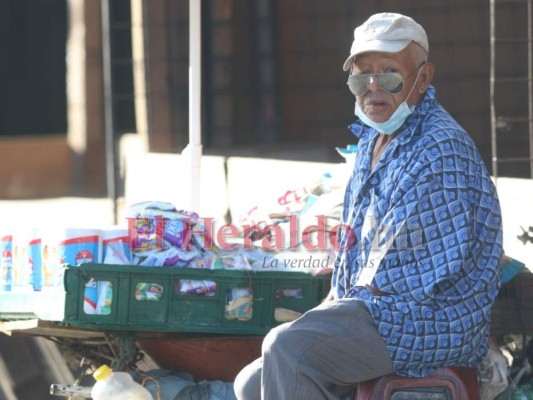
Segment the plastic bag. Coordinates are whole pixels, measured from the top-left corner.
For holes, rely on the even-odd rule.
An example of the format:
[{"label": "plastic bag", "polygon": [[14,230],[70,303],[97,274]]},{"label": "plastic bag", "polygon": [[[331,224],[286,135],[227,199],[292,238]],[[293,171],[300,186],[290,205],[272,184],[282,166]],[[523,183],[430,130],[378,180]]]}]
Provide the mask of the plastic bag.
[{"label": "plastic bag", "polygon": [[481,398],[485,400],[493,400],[508,387],[509,364],[507,359],[496,345],[491,342],[487,354],[480,364],[478,368]]}]

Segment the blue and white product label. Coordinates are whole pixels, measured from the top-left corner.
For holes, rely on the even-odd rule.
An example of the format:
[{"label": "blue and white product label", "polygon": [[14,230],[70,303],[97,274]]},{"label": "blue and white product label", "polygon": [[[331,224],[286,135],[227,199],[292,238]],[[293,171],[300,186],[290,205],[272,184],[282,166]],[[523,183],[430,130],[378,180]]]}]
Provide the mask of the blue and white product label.
[{"label": "blue and white product label", "polygon": [[75,233],[68,235],[71,236],[59,242],[58,250],[59,264],[66,264],[72,266],[78,266],[85,263],[97,263],[99,260],[99,235],[97,231],[93,230],[76,230]]},{"label": "blue and white product label", "polygon": [[30,282],[34,290],[38,291],[42,290],[43,284],[42,250],[42,242],[40,238],[34,239],[29,242],[28,252],[29,258],[29,263],[28,268],[30,272],[29,276],[30,278]]},{"label": "blue and white product label", "polygon": [[97,314],[98,294],[98,282],[93,279],[86,283],[84,290],[84,300],[83,305],[84,313],[92,315]]},{"label": "blue and white product label", "polygon": [[110,315],[112,311],[113,293],[113,287],[111,282],[107,281],[99,281],[97,286],[98,292],[98,298],[96,312],[101,315]]},{"label": "blue and white product label", "polygon": [[0,237],[0,290],[5,291],[11,291],[13,284],[13,260],[12,253],[13,249],[12,244],[12,235]]}]

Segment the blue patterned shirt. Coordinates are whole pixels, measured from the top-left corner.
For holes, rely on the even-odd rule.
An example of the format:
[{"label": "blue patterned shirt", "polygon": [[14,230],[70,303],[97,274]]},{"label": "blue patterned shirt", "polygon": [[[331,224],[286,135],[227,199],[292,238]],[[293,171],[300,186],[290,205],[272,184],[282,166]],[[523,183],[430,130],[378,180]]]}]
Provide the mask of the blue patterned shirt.
[{"label": "blue patterned shirt", "polygon": [[[358,121],[349,127],[359,139],[355,168],[346,190],[343,223],[348,227],[340,238],[341,247],[332,280],[338,298],[354,298],[364,301],[386,344],[398,374],[415,377],[424,376],[443,366],[475,366],[487,352],[491,307],[500,287],[502,240],[500,207],[495,188],[474,143],[465,131],[436,100],[434,87],[430,86],[421,102],[386,148],[372,171],[370,166],[373,148],[378,132]],[[378,269],[370,285],[383,293],[375,295],[357,279],[373,268]]]}]

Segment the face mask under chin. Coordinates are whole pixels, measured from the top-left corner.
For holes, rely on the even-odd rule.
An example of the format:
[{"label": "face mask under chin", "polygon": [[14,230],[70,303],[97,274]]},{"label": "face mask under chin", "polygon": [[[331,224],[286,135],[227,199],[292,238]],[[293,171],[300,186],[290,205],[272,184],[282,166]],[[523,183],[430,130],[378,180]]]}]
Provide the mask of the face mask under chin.
[{"label": "face mask under chin", "polygon": [[414,107],[409,107],[404,100],[397,108],[388,120],[384,122],[375,122],[370,119],[363,111],[357,102],[355,104],[355,114],[364,124],[369,126],[377,130],[378,132],[390,135],[397,131],[403,124],[407,118],[413,111]]}]

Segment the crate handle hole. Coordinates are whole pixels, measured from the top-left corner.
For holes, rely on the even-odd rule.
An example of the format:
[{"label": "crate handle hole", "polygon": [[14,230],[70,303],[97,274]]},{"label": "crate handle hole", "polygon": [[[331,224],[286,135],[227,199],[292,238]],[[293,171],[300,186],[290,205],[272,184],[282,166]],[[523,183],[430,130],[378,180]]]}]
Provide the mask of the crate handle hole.
[{"label": "crate handle hole", "polygon": [[174,284],[174,294],[179,295],[186,295],[209,296],[213,296],[216,294],[217,286],[215,281],[209,280],[178,279]]},{"label": "crate handle hole", "polygon": [[83,309],[85,314],[92,315],[111,315],[113,298],[113,284],[109,281],[98,281],[91,277],[86,283],[84,289]]},{"label": "crate handle hole", "polygon": [[135,299],[138,301],[160,301],[161,297],[162,297],[164,292],[164,288],[162,284],[151,282],[138,282],[135,287]]}]

